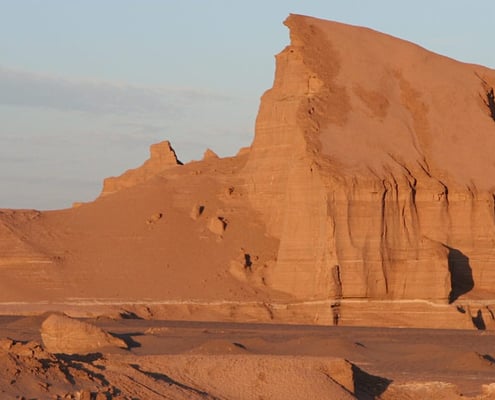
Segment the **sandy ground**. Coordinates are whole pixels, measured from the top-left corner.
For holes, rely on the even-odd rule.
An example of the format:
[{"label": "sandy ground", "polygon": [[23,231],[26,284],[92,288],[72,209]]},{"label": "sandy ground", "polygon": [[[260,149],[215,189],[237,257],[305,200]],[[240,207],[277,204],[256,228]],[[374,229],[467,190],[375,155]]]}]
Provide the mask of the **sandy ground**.
[{"label": "sandy ground", "polygon": [[[11,352],[2,362],[6,370],[1,377],[0,388],[5,399],[27,394],[34,398],[84,398],[84,388],[88,399],[105,398],[119,399],[204,398],[228,399],[261,398],[358,398],[362,399],[439,398],[458,398],[453,396],[480,396],[483,386],[495,381],[495,333],[475,331],[384,328],[332,327],[293,325],[251,324],[100,318],[87,321],[125,340],[130,348],[126,350],[114,348],[88,355],[47,355],[41,350],[34,350],[28,355],[42,361],[36,366]],[[16,339],[20,345],[34,347],[33,343],[41,343],[40,327],[46,315],[28,317],[6,316],[0,318],[0,337]],[[413,382],[415,391],[428,389],[424,394],[405,394],[402,390]],[[8,376],[11,357],[17,357],[17,375]],[[37,381],[21,380],[23,373]],[[56,372],[65,370],[65,376],[57,378]],[[41,391],[44,381],[51,383]],[[349,381],[350,391],[342,381]]]}]

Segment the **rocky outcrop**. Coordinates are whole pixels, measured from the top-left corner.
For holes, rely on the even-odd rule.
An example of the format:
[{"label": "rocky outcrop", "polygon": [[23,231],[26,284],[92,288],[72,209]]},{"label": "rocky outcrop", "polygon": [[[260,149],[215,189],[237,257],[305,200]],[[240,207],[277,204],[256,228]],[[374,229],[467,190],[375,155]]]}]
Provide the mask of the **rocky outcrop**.
[{"label": "rocky outcrop", "polygon": [[217,154],[212,150],[208,148],[209,149],[206,149],[203,155],[203,160],[213,159],[217,159],[219,158]]},{"label": "rocky outcrop", "polygon": [[[490,113],[490,94],[495,81],[495,72],[480,66],[464,64],[429,52],[413,44],[367,29],[291,14],[285,23],[290,28],[291,44],[278,55],[274,86],[263,95],[256,125],[256,134],[245,170],[251,204],[263,215],[270,233],[281,240],[277,260],[266,281],[271,287],[306,299],[336,297],[366,299],[431,299],[451,303],[463,295],[494,297],[495,226],[494,203],[495,181],[495,125]],[[339,269],[339,282],[335,282],[335,268]]]},{"label": "rocky outcrop", "polygon": [[41,326],[41,336],[45,349],[52,353],[75,354],[86,354],[95,352],[110,348],[122,348],[127,349],[127,345],[124,340],[114,336],[91,324],[77,320],[61,314],[53,314],[45,319]]},{"label": "rocky outcrop", "polygon": [[181,166],[168,141],[151,146],[151,158],[140,167],[104,181],[103,198],[74,209],[46,213],[0,212],[0,267],[0,273],[2,310],[55,310],[70,312],[70,308],[96,310],[85,300],[94,298],[101,308],[132,305],[153,310],[152,315],[178,319],[254,320],[322,324],[441,327],[492,329],[495,325],[495,120],[495,71],[480,66],[465,64],[432,53],[413,44],[371,30],[292,14],[287,20],[292,42],[278,55],[273,87],[262,96],[253,144],[231,158],[220,158],[207,149],[203,159]]},{"label": "rocky outcrop", "polygon": [[104,180],[101,196],[104,196],[135,185],[145,181],[170,168],[182,164],[178,159],[174,150],[169,141],[164,141],[150,146],[150,158],[141,166],[135,169],[130,169],[118,177],[109,177]]}]

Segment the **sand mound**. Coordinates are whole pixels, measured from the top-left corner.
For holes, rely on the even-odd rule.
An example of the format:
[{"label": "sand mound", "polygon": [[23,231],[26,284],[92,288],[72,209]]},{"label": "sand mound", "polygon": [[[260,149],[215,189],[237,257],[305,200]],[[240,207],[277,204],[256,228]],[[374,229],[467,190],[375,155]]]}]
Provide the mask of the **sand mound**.
[{"label": "sand mound", "polygon": [[[216,398],[221,398],[251,400],[263,398],[276,400],[309,399],[355,399],[354,391],[355,387],[353,365],[344,360],[336,359],[324,359],[297,357],[247,356],[219,356],[188,356],[170,357],[167,364],[160,365],[160,372],[179,382],[186,382],[191,386],[203,391]],[[145,370],[148,366],[144,365],[140,368]]]}]

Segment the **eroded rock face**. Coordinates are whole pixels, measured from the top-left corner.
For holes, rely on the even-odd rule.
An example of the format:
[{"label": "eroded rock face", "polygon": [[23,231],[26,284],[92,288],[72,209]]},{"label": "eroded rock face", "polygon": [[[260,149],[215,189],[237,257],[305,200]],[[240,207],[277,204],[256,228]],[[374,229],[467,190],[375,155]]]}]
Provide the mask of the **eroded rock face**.
[{"label": "eroded rock face", "polygon": [[203,160],[214,159],[218,159],[218,155],[212,150],[208,148],[209,149],[206,149],[203,155]]},{"label": "eroded rock face", "polygon": [[0,266],[7,267],[17,266],[37,262],[51,263],[53,260],[26,240],[22,229],[22,225],[28,224],[41,218],[41,212],[33,210],[0,210]]},{"label": "eroded rock face", "polygon": [[74,298],[106,299],[131,306],[136,298],[159,303],[153,313],[179,318],[279,321],[298,323],[379,325],[492,329],[495,323],[495,170],[494,71],[436,55],[412,44],[370,30],[292,14],[287,20],[292,43],[278,55],[274,86],[262,96],[253,145],[230,158],[220,158],[208,150],[203,160],[181,166],[168,141],[151,146],[151,158],[138,168],[105,180],[102,198],[73,209],[44,213],[0,211],[0,262],[0,278],[3,307],[24,307],[22,302],[52,300],[63,302]]},{"label": "eroded rock face", "polygon": [[178,159],[174,150],[169,141],[164,141],[150,146],[150,158],[141,166],[135,169],[130,169],[118,177],[109,177],[104,180],[101,196],[104,196],[118,191],[125,188],[130,187],[143,182],[172,167],[183,164]]},{"label": "eroded rock face", "polygon": [[44,347],[51,353],[78,354],[84,354],[93,353],[105,348],[114,347],[127,349],[127,345],[123,340],[114,336],[91,324],[73,319],[63,314],[52,314],[41,324],[41,335]]},{"label": "eroded rock face", "polygon": [[490,112],[489,92],[495,83],[495,72],[480,66],[464,64],[429,52],[415,45],[366,29],[291,14],[286,23],[291,33],[291,44],[278,55],[274,85],[262,98],[256,125],[256,135],[245,170],[252,205],[265,216],[269,232],[280,239],[277,261],[267,281],[271,287],[307,299],[340,295],[345,298],[396,299],[431,299],[452,302],[465,293],[493,294],[495,226],[494,205],[495,179],[495,124]]}]

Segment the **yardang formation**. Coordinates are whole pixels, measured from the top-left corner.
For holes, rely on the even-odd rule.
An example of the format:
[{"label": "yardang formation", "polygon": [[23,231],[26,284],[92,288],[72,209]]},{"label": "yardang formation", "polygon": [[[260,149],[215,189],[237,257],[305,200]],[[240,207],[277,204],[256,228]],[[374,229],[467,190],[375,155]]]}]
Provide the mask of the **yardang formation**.
[{"label": "yardang formation", "polygon": [[207,151],[203,160],[180,165],[168,141],[151,147],[151,158],[143,166],[106,181],[99,199],[72,209],[49,212],[2,210],[0,214],[1,253],[0,258],[1,303],[18,304],[16,312],[49,308],[84,314],[87,304],[103,313],[124,307],[141,316],[162,315],[177,318],[277,321],[327,324],[491,328],[495,325],[495,172],[494,71],[481,66],[461,63],[375,31],[292,14],[286,21],[292,41],[277,57],[274,86],[262,96],[253,145],[232,158],[219,158]]}]

